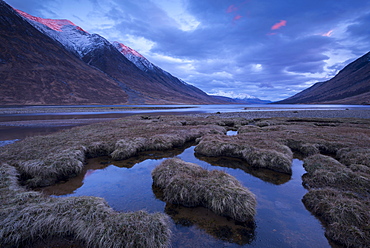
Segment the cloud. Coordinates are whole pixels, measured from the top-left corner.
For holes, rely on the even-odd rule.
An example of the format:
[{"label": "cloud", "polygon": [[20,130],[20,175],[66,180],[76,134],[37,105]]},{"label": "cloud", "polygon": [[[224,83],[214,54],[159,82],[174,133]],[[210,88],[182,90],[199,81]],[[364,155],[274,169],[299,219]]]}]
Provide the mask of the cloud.
[{"label": "cloud", "polygon": [[327,37],[333,36],[332,35],[334,30],[331,30],[327,32],[323,34],[321,35]]},{"label": "cloud", "polygon": [[235,5],[231,5],[227,8],[226,12],[229,13],[231,13],[237,11],[238,9]]},{"label": "cloud", "polygon": [[241,15],[237,15],[232,19],[234,20],[238,20],[242,18],[242,16]]},{"label": "cloud", "polygon": [[281,20],[281,21],[275,24],[271,27],[271,30],[275,30],[279,29],[284,26],[286,26],[287,22],[286,20]]}]

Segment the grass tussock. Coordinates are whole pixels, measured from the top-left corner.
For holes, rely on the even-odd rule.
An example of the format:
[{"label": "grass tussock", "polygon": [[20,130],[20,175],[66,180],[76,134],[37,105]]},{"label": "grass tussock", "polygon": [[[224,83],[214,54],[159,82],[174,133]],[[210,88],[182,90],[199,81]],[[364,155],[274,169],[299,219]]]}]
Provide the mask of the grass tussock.
[{"label": "grass tussock", "polygon": [[211,135],[203,138],[195,149],[196,154],[210,157],[223,156],[240,158],[246,161],[250,166],[270,169],[279,172],[290,174],[292,173],[291,166],[293,155],[292,151],[286,146],[278,142],[269,140],[259,140],[256,136],[252,139],[248,136],[239,135],[234,137],[225,137],[217,135]]},{"label": "grass tussock", "polygon": [[160,213],[152,214],[142,211],[130,213],[119,213],[112,210],[103,199],[95,197],[80,197],[54,198],[46,197],[37,192],[27,191],[19,186],[17,177],[18,175],[14,167],[2,163],[0,170],[0,187],[1,195],[0,202],[1,206],[0,211],[0,247],[20,247],[41,238],[60,237],[71,235],[86,245],[86,247],[167,247],[169,243],[171,234],[168,224],[168,217]]},{"label": "grass tussock", "polygon": [[[303,184],[308,188],[317,188],[330,187],[343,190],[355,192],[360,195],[367,196],[370,194],[370,175],[362,172],[352,170],[333,158],[327,156],[321,155],[315,155],[310,157],[309,157],[304,160],[304,167],[308,173],[303,176]],[[359,167],[357,165],[356,169]]]},{"label": "grass tussock", "polygon": [[[339,160],[340,161],[348,166],[355,164],[360,165],[366,166],[366,167],[370,168],[370,148],[356,147],[348,147],[338,150],[337,154],[336,154]],[[370,140],[369,138],[369,142],[370,144]]]},{"label": "grass tussock", "polygon": [[31,187],[46,186],[51,185],[57,182],[77,175],[82,171],[85,159],[85,152],[83,148],[79,149],[67,149],[55,154],[55,153],[50,154],[42,159],[38,159],[23,161],[17,164],[16,167],[20,173],[20,177],[23,183]]},{"label": "grass tussock", "polygon": [[302,201],[308,209],[326,223],[326,236],[335,241],[348,247],[367,247],[370,242],[370,201],[365,201],[360,197],[352,193],[327,188],[325,189],[318,189],[312,190],[304,196]]},{"label": "grass tussock", "polygon": [[166,202],[175,204],[179,204],[190,207],[199,206],[203,206],[210,209],[217,214],[228,216],[238,221],[245,222],[251,220],[255,214],[256,200],[255,195],[246,188],[242,186],[238,180],[224,172],[215,170],[211,171],[206,170],[195,164],[185,162],[178,158],[174,158],[165,161],[154,169],[152,173],[153,180],[153,184],[163,190],[163,197]]}]

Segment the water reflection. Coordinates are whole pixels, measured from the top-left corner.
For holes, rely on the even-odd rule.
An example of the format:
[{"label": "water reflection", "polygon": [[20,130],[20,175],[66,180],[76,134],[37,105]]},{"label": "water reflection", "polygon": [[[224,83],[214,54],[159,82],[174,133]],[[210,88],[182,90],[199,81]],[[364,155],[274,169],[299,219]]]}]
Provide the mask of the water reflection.
[{"label": "water reflection", "polygon": [[230,131],[227,131],[226,135],[231,136],[237,135],[238,133],[239,132],[232,130],[228,130]]},{"label": "water reflection", "polygon": [[[164,212],[169,215],[177,226],[184,227],[189,227],[194,226],[205,231],[208,234],[217,239],[240,245],[250,244],[254,240],[255,234],[255,223],[252,219],[248,222],[239,222],[232,219],[231,218],[218,215],[206,208],[202,207],[186,207],[179,205],[168,203],[166,203]],[[163,201],[163,190],[153,185],[153,192],[157,198]]]},{"label": "water reflection", "polygon": [[240,159],[236,158],[222,157],[209,157],[198,155],[198,154],[194,156],[198,159],[214,166],[216,166],[242,170],[247,173],[264,181],[277,185],[283,184],[287,182],[291,179],[291,176],[285,173],[281,173],[277,172],[267,169],[261,168],[257,168],[250,166],[244,161]]},{"label": "water reflection", "polygon": [[[111,161],[109,157],[90,159],[83,173],[78,177],[58,185],[42,189],[42,191],[55,197],[74,196],[96,196],[105,198],[111,207],[117,211],[135,211],[143,209],[149,212],[165,212],[173,219],[173,230],[172,247],[326,247],[330,247],[324,235],[324,231],[318,220],[313,217],[305,208],[301,201],[303,195],[307,192],[302,186],[301,176],[304,172],[301,161],[296,158],[293,162],[293,173],[291,177],[284,174],[272,172],[265,170],[250,169],[239,159],[194,157],[194,146],[189,146],[181,149],[176,149],[166,152],[146,152],[130,159],[119,161]],[[253,223],[245,224],[236,222],[232,219],[216,215],[209,210],[201,207],[193,208],[188,208],[163,202],[159,192],[152,187],[151,171],[165,159],[177,156],[185,161],[195,163],[209,170],[217,169],[222,170],[234,176],[257,196],[257,213]]]}]

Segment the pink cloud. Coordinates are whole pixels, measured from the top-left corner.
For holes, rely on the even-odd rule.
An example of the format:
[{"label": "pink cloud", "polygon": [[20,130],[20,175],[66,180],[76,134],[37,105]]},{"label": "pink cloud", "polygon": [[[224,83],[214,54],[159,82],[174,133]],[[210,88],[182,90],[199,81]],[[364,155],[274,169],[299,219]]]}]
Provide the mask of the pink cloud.
[{"label": "pink cloud", "polygon": [[238,10],[238,9],[235,5],[231,5],[227,8],[226,12],[229,13],[231,13]]},{"label": "pink cloud", "polygon": [[334,30],[331,30],[326,33],[322,34],[322,36],[329,37],[331,36]]},{"label": "pink cloud", "polygon": [[271,30],[275,30],[279,29],[284,26],[286,26],[287,22],[286,20],[281,20],[281,21],[275,24],[271,27]]},{"label": "pink cloud", "polygon": [[232,19],[234,20],[238,20],[242,18],[242,16],[241,15],[237,15]]}]

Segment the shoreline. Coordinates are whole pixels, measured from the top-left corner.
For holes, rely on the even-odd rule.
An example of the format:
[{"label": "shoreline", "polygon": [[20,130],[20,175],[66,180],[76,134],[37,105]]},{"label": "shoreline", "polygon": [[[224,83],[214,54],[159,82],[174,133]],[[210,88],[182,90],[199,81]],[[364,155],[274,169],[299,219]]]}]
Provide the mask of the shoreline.
[{"label": "shoreline", "polygon": [[338,118],[347,118],[370,119],[370,110],[302,110],[296,109],[298,110],[288,110],[284,111],[278,110],[277,111],[271,110],[256,111],[234,112],[212,113],[189,113],[179,112],[163,113],[159,112],[147,113],[139,113],[123,114],[119,115],[103,113],[101,114],[82,115],[78,113],[75,115],[62,115],[63,112],[57,116],[50,113],[50,115],[47,114],[31,116],[0,116],[0,126],[40,127],[71,126],[77,126],[112,120],[125,117],[136,114],[137,115],[179,115],[199,117],[217,116],[223,118],[244,118],[249,120],[259,118],[331,118],[329,119]]},{"label": "shoreline", "polygon": [[151,106],[145,107],[104,107],[106,106],[98,107],[72,107],[65,106],[61,107],[0,107],[0,115],[30,114],[42,114],[47,113],[45,114],[58,113],[75,113],[98,112],[114,112],[127,111],[148,110],[173,110],[180,109],[197,108],[189,106],[167,107],[149,107]]},{"label": "shoreline", "polygon": [[83,113],[64,115],[56,115],[52,113],[48,114],[15,116],[2,116],[0,113],[0,146],[5,142],[15,140],[21,140],[27,137],[38,135],[46,135],[74,127],[88,125],[103,122],[109,122],[121,118],[126,118],[135,115],[140,115],[144,117],[153,116],[169,115],[197,117],[239,118],[248,120],[270,118],[322,118],[331,119],[342,118],[365,119],[370,119],[370,110],[359,109],[353,110],[319,110],[315,109],[311,110],[303,110],[297,109],[295,110],[248,111],[238,112],[208,113],[193,112],[189,113],[183,112],[160,112],[138,113],[121,113],[83,114]]}]

